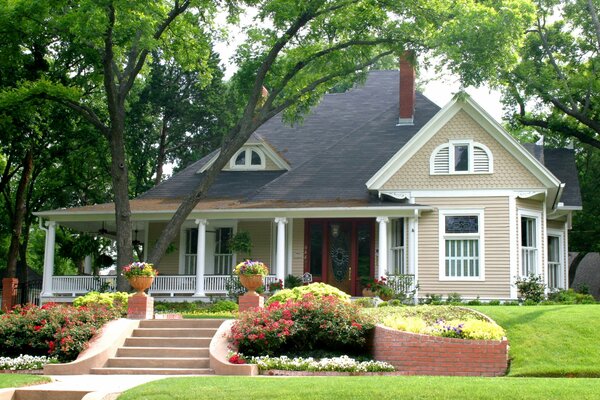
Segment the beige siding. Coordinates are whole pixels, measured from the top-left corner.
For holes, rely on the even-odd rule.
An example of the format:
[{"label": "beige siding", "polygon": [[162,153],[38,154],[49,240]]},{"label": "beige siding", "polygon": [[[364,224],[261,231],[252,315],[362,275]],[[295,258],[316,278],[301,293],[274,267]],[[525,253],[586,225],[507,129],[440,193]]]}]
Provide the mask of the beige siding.
[{"label": "beige siding", "polygon": [[[445,296],[449,293],[457,292],[466,297],[472,297],[479,296],[486,299],[499,299],[510,298],[510,262],[509,239],[509,197],[486,197],[474,198],[421,198],[416,199],[417,203],[427,204],[436,207],[435,211],[423,214],[419,220],[418,280],[420,296],[428,294],[440,294]],[[485,251],[484,255],[485,267],[485,281],[440,281],[439,244],[439,219],[438,208],[445,209],[483,209]]]},{"label": "beige siding", "polygon": [[[464,111],[461,111],[443,127],[403,166],[384,184],[383,189],[414,189],[441,189],[522,188],[540,188],[544,186],[526,168]],[[451,140],[459,140],[468,139],[487,145],[493,155],[493,174],[446,175],[430,175],[430,156],[438,146]]]},{"label": "beige siding", "polygon": [[566,222],[562,221],[549,220],[547,223],[547,228],[550,229],[561,230],[562,232],[565,228],[565,223]]},{"label": "beige siding", "polygon": [[298,277],[302,276],[304,272],[304,219],[293,219],[292,254],[292,274]]},{"label": "beige siding", "polygon": [[[255,260],[261,260],[271,267],[272,263],[272,254],[271,250],[272,236],[272,223],[269,221],[258,221],[249,220],[245,221],[239,221],[237,231],[245,231],[249,233],[253,245],[252,250],[251,258]],[[245,257],[249,255],[238,255],[238,261],[241,257]]]},{"label": "beige siding", "polygon": [[[169,250],[157,264],[156,267],[160,274],[165,275],[174,275],[179,274],[179,249],[180,237],[179,235],[173,240],[171,248]],[[167,224],[165,223],[153,223],[149,223],[148,238],[148,243],[151,247],[156,242],[161,232]]]}]

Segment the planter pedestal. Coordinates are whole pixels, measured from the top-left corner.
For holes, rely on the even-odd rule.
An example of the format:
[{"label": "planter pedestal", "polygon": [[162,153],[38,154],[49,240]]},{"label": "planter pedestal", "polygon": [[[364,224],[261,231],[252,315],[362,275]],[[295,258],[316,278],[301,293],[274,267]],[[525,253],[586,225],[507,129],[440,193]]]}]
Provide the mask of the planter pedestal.
[{"label": "planter pedestal", "polygon": [[258,307],[264,307],[264,297],[259,295],[247,293],[239,297],[239,313]]},{"label": "planter pedestal", "polygon": [[128,313],[127,317],[130,319],[153,319],[154,315],[154,298],[143,294],[136,293],[136,294],[130,297],[128,303]]}]

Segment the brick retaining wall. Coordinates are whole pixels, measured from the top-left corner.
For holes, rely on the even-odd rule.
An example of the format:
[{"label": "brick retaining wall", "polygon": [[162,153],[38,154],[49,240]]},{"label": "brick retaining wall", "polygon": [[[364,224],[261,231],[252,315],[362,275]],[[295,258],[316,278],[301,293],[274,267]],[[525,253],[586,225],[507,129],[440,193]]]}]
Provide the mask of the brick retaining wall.
[{"label": "brick retaining wall", "polygon": [[501,341],[469,340],[438,337],[400,331],[381,326],[376,326],[370,340],[371,353],[374,359],[387,362],[395,366],[399,373],[405,375],[448,375],[471,376],[498,376],[505,375],[508,367],[508,341],[505,339]]}]

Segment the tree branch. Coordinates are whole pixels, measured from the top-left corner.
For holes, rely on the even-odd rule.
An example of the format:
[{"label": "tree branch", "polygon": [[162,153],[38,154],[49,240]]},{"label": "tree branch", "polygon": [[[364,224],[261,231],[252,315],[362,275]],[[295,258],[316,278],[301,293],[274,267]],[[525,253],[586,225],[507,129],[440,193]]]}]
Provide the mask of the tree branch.
[{"label": "tree branch", "polygon": [[517,118],[522,125],[540,128],[552,131],[557,132],[563,135],[577,138],[580,142],[585,143],[594,147],[600,149],[600,140],[596,139],[595,138],[565,124],[552,123],[545,120],[529,118],[520,114]]}]

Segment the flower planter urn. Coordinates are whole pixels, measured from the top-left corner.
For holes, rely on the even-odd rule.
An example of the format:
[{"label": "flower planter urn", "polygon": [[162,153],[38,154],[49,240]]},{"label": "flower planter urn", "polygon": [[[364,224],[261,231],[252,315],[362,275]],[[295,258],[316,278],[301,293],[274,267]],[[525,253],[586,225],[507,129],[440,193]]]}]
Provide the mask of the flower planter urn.
[{"label": "flower planter urn", "polygon": [[366,288],[364,288],[363,287],[362,292],[363,297],[375,297],[375,293],[370,289]]},{"label": "flower planter urn", "polygon": [[135,296],[148,296],[143,292],[147,289],[150,288],[153,282],[154,278],[153,276],[133,276],[128,279],[129,283],[136,292]]},{"label": "flower planter urn", "polygon": [[256,289],[263,285],[263,276],[258,274],[256,275],[239,275],[240,282],[248,291],[247,295],[254,296],[258,296]]}]

